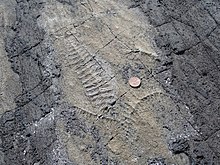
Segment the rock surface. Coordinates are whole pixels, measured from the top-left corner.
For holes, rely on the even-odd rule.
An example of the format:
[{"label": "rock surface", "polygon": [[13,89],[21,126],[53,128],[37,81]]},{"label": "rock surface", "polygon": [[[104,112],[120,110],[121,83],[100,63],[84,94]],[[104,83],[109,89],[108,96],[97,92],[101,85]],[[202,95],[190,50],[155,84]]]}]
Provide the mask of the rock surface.
[{"label": "rock surface", "polygon": [[[220,25],[220,2],[216,0],[168,0],[138,0],[132,1],[122,0],[0,0],[0,56],[1,60],[0,71],[1,80],[0,91],[0,165],[148,165],[220,165],[220,93],[219,89],[220,75]],[[128,82],[130,78],[136,76],[141,79],[141,86],[137,88],[131,88]]]}]

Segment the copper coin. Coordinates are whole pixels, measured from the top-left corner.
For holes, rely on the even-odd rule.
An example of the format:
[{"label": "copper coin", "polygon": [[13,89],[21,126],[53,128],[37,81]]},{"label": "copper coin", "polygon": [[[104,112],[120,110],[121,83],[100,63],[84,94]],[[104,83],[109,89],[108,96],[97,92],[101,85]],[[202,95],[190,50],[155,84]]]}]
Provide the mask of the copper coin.
[{"label": "copper coin", "polygon": [[129,80],[129,82],[130,86],[135,88],[140,86],[141,82],[141,80],[137,77],[131,77]]}]

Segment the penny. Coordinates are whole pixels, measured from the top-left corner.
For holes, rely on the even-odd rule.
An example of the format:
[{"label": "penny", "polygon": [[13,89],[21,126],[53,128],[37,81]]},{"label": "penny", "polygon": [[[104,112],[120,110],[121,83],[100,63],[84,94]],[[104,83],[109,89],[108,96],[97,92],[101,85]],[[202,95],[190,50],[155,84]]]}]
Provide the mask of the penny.
[{"label": "penny", "polygon": [[137,77],[131,77],[129,80],[129,82],[130,86],[136,88],[140,86],[141,82],[141,80]]}]

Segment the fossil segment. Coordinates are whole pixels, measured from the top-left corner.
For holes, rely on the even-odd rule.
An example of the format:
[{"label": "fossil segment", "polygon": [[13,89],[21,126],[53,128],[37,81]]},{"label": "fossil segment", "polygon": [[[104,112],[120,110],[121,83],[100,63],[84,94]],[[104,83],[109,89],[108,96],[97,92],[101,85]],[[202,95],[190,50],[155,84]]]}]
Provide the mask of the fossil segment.
[{"label": "fossil segment", "polygon": [[96,121],[99,117],[102,120],[107,120],[116,124],[121,131],[123,135],[126,139],[131,139],[135,137],[135,129],[134,125],[138,120],[138,114],[134,111],[132,107],[127,104],[123,103],[122,104],[120,99],[114,108],[112,105],[116,104],[117,98],[117,92],[116,83],[108,73],[104,69],[100,63],[96,60],[95,56],[90,54],[82,44],[78,42],[74,35],[66,37],[61,40],[66,47],[60,52],[60,55],[65,56],[64,67],[73,71],[73,77],[75,72],[78,78],[81,82],[81,83],[84,88],[85,95],[89,98],[94,107],[95,111],[91,112],[91,110],[82,110],[86,116],[94,116]]},{"label": "fossil segment", "polygon": [[[96,108],[100,111],[102,111],[106,109],[109,109],[115,102],[117,98],[115,85],[113,81],[111,81],[112,77],[105,71],[99,62],[95,58],[95,56],[91,55],[81,43],[77,41],[77,39],[72,35],[66,37],[61,40],[65,46],[63,50],[57,53],[61,54],[59,55],[65,56],[64,67],[65,67],[76,73],[78,78],[81,82],[84,89],[85,94],[93,105]],[[99,114],[101,112],[95,112]]]},{"label": "fossil segment", "polygon": [[129,140],[134,140],[136,138],[137,132],[135,131],[137,131],[135,126],[138,124],[139,119],[140,119],[138,114],[136,110],[128,104],[127,103],[123,103],[123,101],[119,100],[122,103],[118,103],[120,104],[120,107],[116,108],[118,109],[120,123],[123,130],[125,134],[125,138]]}]

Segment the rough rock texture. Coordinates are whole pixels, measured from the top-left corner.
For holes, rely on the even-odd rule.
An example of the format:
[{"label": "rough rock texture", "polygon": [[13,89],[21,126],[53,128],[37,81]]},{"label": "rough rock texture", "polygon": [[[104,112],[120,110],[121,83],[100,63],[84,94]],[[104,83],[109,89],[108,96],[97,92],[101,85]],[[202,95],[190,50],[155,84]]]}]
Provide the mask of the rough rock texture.
[{"label": "rough rock texture", "polygon": [[[220,100],[219,92],[220,60],[219,55],[220,43],[220,2],[216,0],[138,0],[132,1],[120,0],[7,0],[1,0],[0,5],[0,56],[1,60],[0,71],[1,80],[0,91],[0,165],[147,165],[220,165]],[[127,82],[131,76],[139,76],[142,81],[140,88],[131,88]]]},{"label": "rough rock texture", "polygon": [[139,5],[140,9],[144,12],[158,32],[158,36],[155,36],[155,41],[158,47],[161,51],[160,56],[161,57],[158,61],[158,69],[156,69],[157,78],[161,83],[166,91],[175,97],[177,104],[184,103],[188,108],[192,115],[191,117],[185,116],[185,118],[198,133],[195,137],[191,138],[187,143],[181,140],[177,140],[171,143],[171,147],[174,152],[185,152],[189,157],[191,161],[191,164],[220,164],[219,153],[219,145],[220,111],[219,107],[220,103],[219,96],[220,96],[219,89],[220,60],[219,55],[219,30],[220,2],[216,0],[211,0],[191,1],[185,0],[180,2],[175,0],[168,1],[164,0],[158,1],[149,1],[144,2]]}]

